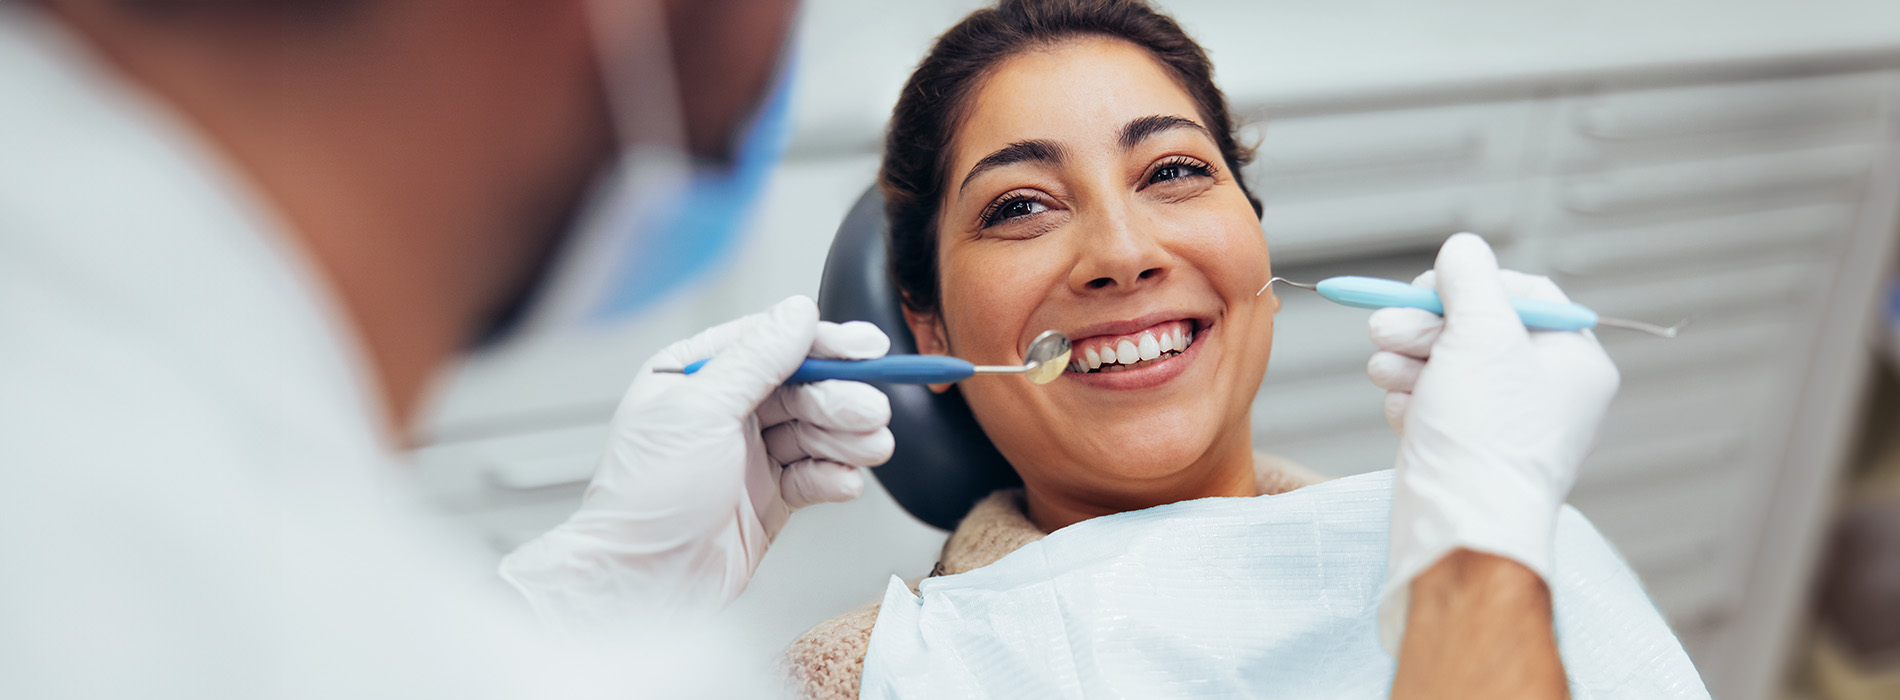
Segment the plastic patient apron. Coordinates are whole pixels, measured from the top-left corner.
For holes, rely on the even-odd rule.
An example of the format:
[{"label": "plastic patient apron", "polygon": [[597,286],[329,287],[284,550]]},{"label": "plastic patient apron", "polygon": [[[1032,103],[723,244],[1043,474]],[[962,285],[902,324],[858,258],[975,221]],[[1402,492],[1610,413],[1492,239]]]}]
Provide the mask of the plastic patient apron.
[{"label": "plastic patient apron", "polygon": [[[1376,608],[1386,560],[1392,472],[1387,471],[1335,480],[1272,496],[1203,499],[1092,519],[1064,528],[981,569],[923,581],[917,596],[893,576],[870,642],[861,689],[864,698],[1370,698],[1387,696],[1396,666],[1377,640]],[[1566,506],[1558,522],[1553,595],[1556,634],[1573,698],[1707,698],[1707,692],[1685,653],[1620,556],[1580,514]]]}]

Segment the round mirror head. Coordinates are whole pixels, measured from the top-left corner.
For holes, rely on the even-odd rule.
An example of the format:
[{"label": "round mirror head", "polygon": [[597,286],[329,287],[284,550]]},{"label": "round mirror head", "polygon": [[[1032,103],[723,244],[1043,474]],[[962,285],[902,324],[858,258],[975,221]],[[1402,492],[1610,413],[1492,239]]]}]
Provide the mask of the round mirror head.
[{"label": "round mirror head", "polygon": [[1030,344],[1025,355],[1025,377],[1036,384],[1046,384],[1056,379],[1066,370],[1071,358],[1072,345],[1064,333],[1054,330],[1048,330],[1038,335]]}]

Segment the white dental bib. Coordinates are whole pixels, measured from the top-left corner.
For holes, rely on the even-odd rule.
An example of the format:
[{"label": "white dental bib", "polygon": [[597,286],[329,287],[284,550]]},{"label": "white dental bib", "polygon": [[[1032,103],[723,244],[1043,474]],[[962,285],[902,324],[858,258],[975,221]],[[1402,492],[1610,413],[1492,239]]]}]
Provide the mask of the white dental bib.
[{"label": "white dental bib", "polygon": [[[893,576],[867,649],[861,691],[864,698],[1374,698],[1388,695],[1395,667],[1377,639],[1377,601],[1385,567],[1392,474],[1388,471],[1335,480],[1272,496],[1202,499],[1096,518],[1057,531],[977,571],[923,580],[917,596]],[[1553,596],[1557,638],[1573,698],[1705,698],[1709,695],[1681,646],[1622,559],[1580,514],[1566,506],[1558,524]]]}]

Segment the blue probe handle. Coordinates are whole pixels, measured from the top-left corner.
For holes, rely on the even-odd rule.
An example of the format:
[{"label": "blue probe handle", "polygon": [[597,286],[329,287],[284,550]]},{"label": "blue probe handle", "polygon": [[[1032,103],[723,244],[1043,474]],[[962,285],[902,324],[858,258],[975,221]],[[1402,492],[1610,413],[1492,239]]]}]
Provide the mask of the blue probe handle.
[{"label": "blue probe handle", "polygon": [[[1418,308],[1443,316],[1444,311],[1441,299],[1436,291],[1392,280],[1351,276],[1326,278],[1315,285],[1318,292],[1326,298],[1342,305],[1373,309],[1393,307]],[[1592,328],[1597,325],[1598,315],[1587,307],[1571,303],[1512,297],[1510,303],[1528,329],[1539,330],[1572,331]]]},{"label": "blue probe handle", "polygon": [[[974,375],[974,364],[954,357],[931,355],[891,355],[882,358],[863,360],[806,359],[786,383],[806,383],[835,379],[905,384],[952,383]],[[707,358],[689,364],[681,370],[685,374],[694,374],[712,358]]]}]

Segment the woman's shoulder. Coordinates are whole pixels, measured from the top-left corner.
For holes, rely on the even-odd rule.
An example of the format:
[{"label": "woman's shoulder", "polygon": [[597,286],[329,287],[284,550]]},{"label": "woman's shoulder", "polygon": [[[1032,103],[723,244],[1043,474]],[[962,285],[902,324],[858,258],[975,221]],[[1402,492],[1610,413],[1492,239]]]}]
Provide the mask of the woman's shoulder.
[{"label": "woman's shoulder", "polygon": [[1325,476],[1293,460],[1259,451],[1254,452],[1256,484],[1261,494],[1279,494],[1328,480]]},{"label": "woman's shoulder", "polygon": [[958,525],[948,538],[932,576],[959,574],[986,566],[1034,541],[1040,540],[1046,534],[1029,520],[1026,512],[1025,497],[1022,488],[998,490],[976,504]]},{"label": "woman's shoulder", "polygon": [[780,659],[780,671],[791,697],[803,700],[826,700],[858,697],[866,651],[880,608],[880,603],[874,602],[824,621],[807,631],[787,647]]},{"label": "woman's shoulder", "polygon": [[[864,658],[881,607],[877,601],[829,619],[807,631],[784,650],[780,660],[780,671],[787,684],[790,696],[804,700],[829,700],[833,698],[857,698],[861,682]],[[950,535],[931,576],[958,574],[984,566],[1045,535],[1026,518],[1022,490],[1005,488],[978,502]],[[914,592],[920,580],[908,581]]]}]

